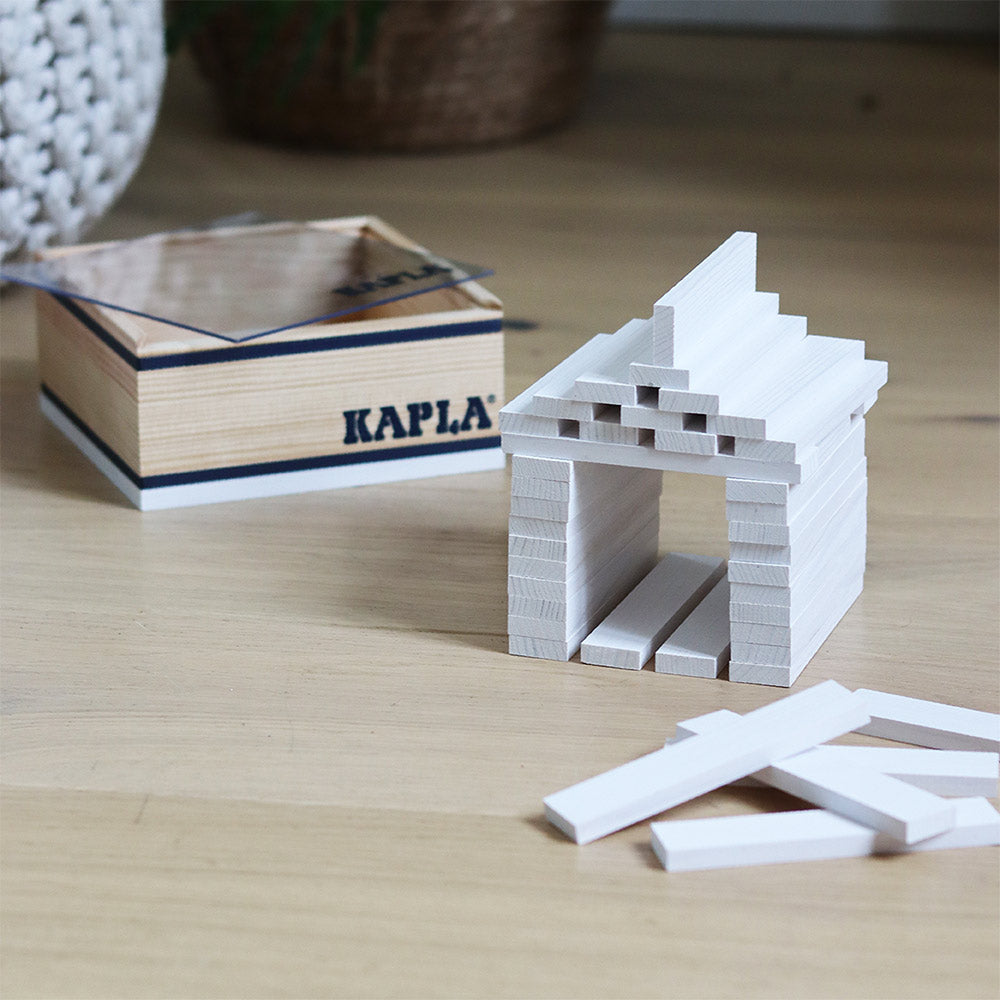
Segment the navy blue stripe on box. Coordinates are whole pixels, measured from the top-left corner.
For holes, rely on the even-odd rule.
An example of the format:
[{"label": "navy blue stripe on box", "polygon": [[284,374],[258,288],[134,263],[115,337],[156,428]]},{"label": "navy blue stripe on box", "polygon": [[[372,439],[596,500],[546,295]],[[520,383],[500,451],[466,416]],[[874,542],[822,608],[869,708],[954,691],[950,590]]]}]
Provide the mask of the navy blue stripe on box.
[{"label": "navy blue stripe on box", "polygon": [[442,441],[370,450],[248,464],[141,477],[83,421],[46,386],[42,384],[41,392],[49,402],[139,489],[153,489],[171,486],[188,485],[267,475],[324,469],[386,461],[500,448],[501,440],[499,435],[480,438]]},{"label": "navy blue stripe on box", "polygon": [[136,355],[112,336],[95,320],[67,296],[53,295],[55,299],[102,342],[137,371],[144,371],[339,350],[466,336],[497,333],[502,329],[501,318],[383,331],[378,331],[264,344],[258,342],[211,350],[198,350],[181,353],[143,357]]}]

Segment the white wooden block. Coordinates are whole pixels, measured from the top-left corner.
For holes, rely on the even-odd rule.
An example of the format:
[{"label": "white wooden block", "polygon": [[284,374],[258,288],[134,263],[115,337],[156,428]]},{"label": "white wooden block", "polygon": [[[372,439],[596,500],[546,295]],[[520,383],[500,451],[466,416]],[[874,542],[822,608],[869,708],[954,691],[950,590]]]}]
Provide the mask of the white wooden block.
[{"label": "white wooden block", "polygon": [[515,412],[506,412],[501,410],[499,417],[499,430],[503,433],[515,433],[539,436],[558,436],[559,430],[559,422],[555,418],[527,413]]},{"label": "white wooden block", "polygon": [[536,458],[527,456],[514,455],[511,462],[511,476],[522,476],[527,478],[546,479],[562,482],[569,482],[573,474],[573,463],[567,460],[557,459]]},{"label": "white wooden block", "polygon": [[685,359],[697,351],[699,337],[726,314],[734,303],[750,297],[755,292],[756,272],[756,233],[740,232],[734,234],[661,297],[654,305],[653,363],[686,368]]},{"label": "white wooden block", "polygon": [[725,455],[709,456],[657,451],[650,447],[586,442],[567,437],[545,437],[510,433],[503,436],[502,447],[505,452],[542,457],[567,458],[575,461],[631,467],[765,480],[788,483],[799,483],[804,466],[799,464],[767,463]]},{"label": "white wooden block", "polygon": [[645,406],[637,405],[635,406],[622,406],[621,411],[621,423],[625,426],[654,430],[675,431],[682,431],[684,427],[684,415],[679,412],[665,412]]},{"label": "white wooden block", "polygon": [[842,362],[811,382],[783,405],[769,413],[766,420],[768,436],[779,441],[789,441],[801,446],[818,440],[835,426],[843,414],[859,408],[888,381],[887,362],[872,360],[852,360]]},{"label": "white wooden block", "polygon": [[720,401],[717,393],[700,392],[662,388],[659,390],[658,407],[662,411],[684,413],[717,414],[719,411]]},{"label": "white wooden block", "polygon": [[983,796],[995,799],[1000,791],[1000,755],[987,751],[949,750],[918,748],[851,746],[821,746],[807,752],[810,756],[867,768],[892,776],[917,787],[941,796]]},{"label": "white wooden block", "polygon": [[[863,768],[893,777],[938,796],[977,796],[996,797],[1000,788],[1000,756],[993,752],[912,748],[830,745],[824,745],[806,751],[793,761],[807,757],[812,761]],[[739,714],[726,708],[677,723],[674,740],[714,731],[739,719]],[[745,780],[756,784],[766,781],[765,771]]]},{"label": "white wooden block", "polygon": [[586,663],[640,670],[664,639],[676,628],[725,572],[725,561],[712,557],[670,553],[641,581],[601,624],[588,635],[581,647],[581,660]]},{"label": "white wooden block", "polygon": [[749,774],[783,758],[863,725],[867,717],[861,700],[831,680],[788,696],[754,711],[718,732],[691,737],[550,795],[544,800],[546,819],[579,844],[587,843]]},{"label": "white wooden block", "polygon": [[641,362],[632,362],[629,369],[630,380],[639,387],[665,387],[681,389],[687,389],[690,374],[688,370]]},{"label": "white wooden block", "polygon": [[593,419],[596,403],[539,393],[533,399],[531,403],[531,413],[541,417],[581,421]]},{"label": "white wooden block", "polygon": [[548,640],[511,634],[508,638],[508,650],[510,654],[566,662],[575,652],[578,644],[570,640]]},{"label": "white wooden block", "polygon": [[568,501],[571,495],[571,483],[567,481],[562,481],[515,475],[511,476],[511,495],[538,499]]},{"label": "white wooden block", "polygon": [[654,668],[656,672],[688,676],[716,677],[728,663],[730,642],[729,605],[729,582],[723,577],[655,653]]},{"label": "white wooden block", "polygon": [[769,785],[910,844],[944,832],[954,825],[955,813],[953,805],[945,799],[886,774],[832,758],[804,753],[768,767],[753,776]]},{"label": "white wooden block", "polygon": [[869,707],[871,722],[857,731],[871,735],[932,748],[1000,751],[1000,715],[981,711],[860,688],[857,693]]},{"label": "white wooden block", "polygon": [[579,440],[622,445],[638,446],[640,442],[640,434],[643,433],[639,429],[622,425],[615,421],[597,419],[589,422],[581,422],[579,432]]},{"label": "white wooden block", "polygon": [[728,709],[721,709],[679,722],[676,725],[674,737],[670,742],[705,733],[718,731],[723,725],[733,723],[742,718],[740,714]]},{"label": "white wooden block", "polygon": [[563,540],[544,539],[531,536],[523,536],[511,533],[508,536],[508,555],[549,560],[567,560],[569,543]]},{"label": "white wooden block", "polygon": [[781,412],[782,407],[839,362],[847,360],[864,360],[864,341],[810,335],[798,341],[777,360],[766,359],[746,371],[737,390],[727,397],[727,410],[719,416],[718,428],[724,433],[751,438],[781,437],[770,433],[769,415]]},{"label": "white wooden block", "polygon": [[668,871],[684,871],[829,859],[996,845],[1000,842],[1000,814],[984,797],[955,800],[955,826],[948,831],[910,846],[851,820],[822,809],[657,822],[651,825],[652,847],[661,863]]},{"label": "white wooden block", "polygon": [[657,451],[663,451],[712,456],[718,453],[718,441],[716,435],[692,431],[679,431],[655,430],[654,445]]},{"label": "white wooden block", "polygon": [[690,374],[687,387],[693,391],[713,391],[719,395],[720,406],[726,407],[729,397],[740,388],[745,373],[756,365],[774,365],[777,357],[807,335],[807,320],[805,316],[784,315],[778,314],[778,296],[773,293],[757,292],[746,306],[747,310],[740,322],[724,332],[723,342],[707,343],[703,353],[689,363]]},{"label": "white wooden block", "polygon": [[554,521],[545,519],[515,515],[508,519],[508,533],[522,536],[565,541],[568,537],[572,530],[570,521]]}]

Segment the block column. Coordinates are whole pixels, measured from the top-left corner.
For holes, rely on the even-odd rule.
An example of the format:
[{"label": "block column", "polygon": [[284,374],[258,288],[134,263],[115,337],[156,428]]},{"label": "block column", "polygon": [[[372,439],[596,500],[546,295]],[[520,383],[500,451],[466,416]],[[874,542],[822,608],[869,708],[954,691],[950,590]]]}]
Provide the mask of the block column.
[{"label": "block column", "polygon": [[508,554],[508,615],[509,651],[514,654],[566,661],[576,653],[583,639],[657,562],[662,473],[656,470],[515,455],[512,461],[511,501]]},{"label": "block column", "polygon": [[796,485],[728,479],[726,486],[730,547],[729,565],[731,649],[730,680],[790,686],[861,592],[865,565],[867,513],[867,487],[863,416],[852,416],[848,426],[819,445],[809,475]]}]

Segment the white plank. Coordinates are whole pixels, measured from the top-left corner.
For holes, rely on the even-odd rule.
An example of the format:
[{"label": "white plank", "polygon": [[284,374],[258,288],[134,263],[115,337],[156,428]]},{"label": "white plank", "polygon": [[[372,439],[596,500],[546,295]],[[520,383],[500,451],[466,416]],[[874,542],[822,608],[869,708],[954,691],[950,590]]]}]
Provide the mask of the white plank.
[{"label": "white plank", "polygon": [[669,872],[770,864],[997,845],[1000,841],[1000,814],[984,797],[955,800],[955,826],[947,832],[911,845],[904,844],[868,827],[821,809],[657,822],[651,825],[652,847],[661,863]]},{"label": "white plank", "polygon": [[783,439],[771,432],[770,415],[782,413],[782,407],[840,362],[851,360],[864,360],[864,341],[810,335],[795,343],[777,359],[765,358],[745,371],[738,389],[727,398],[727,410],[719,416],[717,425],[721,432],[743,437]]},{"label": "white plank", "polygon": [[640,442],[640,430],[629,426],[623,426],[616,420],[605,420],[600,418],[589,422],[580,422],[579,440],[602,443],[633,446],[638,446]]},{"label": "white plank", "polygon": [[982,796],[996,798],[1000,792],[1000,755],[990,751],[947,750],[920,748],[845,746],[836,745],[819,747],[807,753],[812,757],[850,764],[890,775],[917,787],[941,796]]},{"label": "white plank", "polygon": [[563,459],[548,459],[514,455],[511,462],[511,476],[523,476],[527,478],[546,479],[562,482],[569,482],[573,474],[573,463]]},{"label": "white plank", "polygon": [[656,651],[654,658],[654,671],[661,673],[702,677],[716,677],[728,663],[730,642],[729,603],[729,581],[723,577],[674,632]]},{"label": "white plank", "polygon": [[707,733],[673,744],[548,796],[544,801],[547,820],[579,844],[587,843],[756,771],[783,758],[863,725],[867,717],[862,700],[830,680],[755,710],[717,733]]},{"label": "white plank", "polygon": [[557,500],[568,501],[571,494],[571,482],[547,479],[542,479],[515,474],[511,476],[510,491],[512,496],[517,496],[548,500]]},{"label": "white plank", "polygon": [[[920,748],[826,745],[807,750],[802,756],[817,761],[861,767],[897,778],[909,784],[941,796],[976,796],[997,797],[1000,787],[1000,755],[990,751],[946,750]],[[716,730],[741,718],[738,713],[725,708],[677,723],[673,741]],[[765,780],[763,773],[758,778]]]},{"label": "white plank", "polygon": [[736,232],[661,297],[654,305],[653,360],[656,364],[673,367],[686,367],[686,359],[697,352],[700,338],[734,306],[754,294],[756,279],[756,233]]},{"label": "white plank", "polygon": [[715,434],[685,430],[673,431],[656,429],[654,433],[654,445],[657,451],[677,452],[681,453],[712,456],[718,454],[718,440]]},{"label": "white plank", "polygon": [[764,783],[884,833],[909,845],[947,831],[955,824],[955,809],[948,800],[886,774],[833,757],[805,753],[773,765],[753,775]]},{"label": "white plank", "polygon": [[869,707],[871,722],[858,730],[867,734],[931,748],[1000,751],[1000,715],[991,713],[867,689],[859,689],[858,693]]},{"label": "white plank", "polygon": [[581,660],[585,663],[630,669],[641,669],[664,639],[676,628],[725,572],[725,561],[712,557],[670,553],[651,571],[583,642],[581,648]]},{"label": "white plank", "polygon": [[741,478],[749,478],[789,483],[799,483],[804,466],[797,464],[760,462],[723,455],[707,456],[658,451],[650,447],[587,442],[565,437],[544,437],[512,433],[502,435],[502,446],[505,453],[569,459],[582,462],[703,474]]}]

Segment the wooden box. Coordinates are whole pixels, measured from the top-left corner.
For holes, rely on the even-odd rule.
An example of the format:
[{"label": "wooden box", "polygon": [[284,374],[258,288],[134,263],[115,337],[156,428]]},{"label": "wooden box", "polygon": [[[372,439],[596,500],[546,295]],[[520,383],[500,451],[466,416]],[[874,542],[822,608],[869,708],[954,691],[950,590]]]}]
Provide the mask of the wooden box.
[{"label": "wooden box", "polygon": [[[155,320],[47,291],[37,292],[42,411],[142,510],[501,468],[504,462],[497,423],[503,388],[503,348],[500,301],[471,281],[376,305],[360,312],[235,343]],[[366,217],[308,224],[377,238],[401,247],[420,249],[378,219]]]}]

